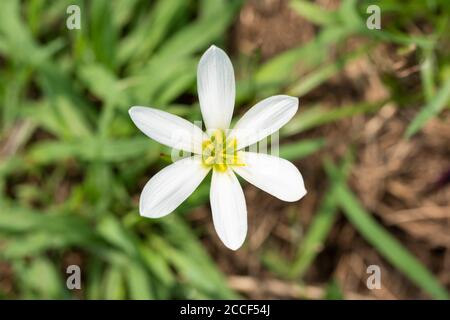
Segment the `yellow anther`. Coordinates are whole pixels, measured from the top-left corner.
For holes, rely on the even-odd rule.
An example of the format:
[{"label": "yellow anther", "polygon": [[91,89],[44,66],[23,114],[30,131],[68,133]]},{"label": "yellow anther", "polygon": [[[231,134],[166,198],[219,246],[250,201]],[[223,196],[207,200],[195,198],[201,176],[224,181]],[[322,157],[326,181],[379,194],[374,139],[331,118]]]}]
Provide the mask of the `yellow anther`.
[{"label": "yellow anther", "polygon": [[205,160],[204,161],[205,164],[208,165],[213,165],[215,162],[215,157],[211,156],[209,157]]},{"label": "yellow anther", "polygon": [[208,167],[212,167],[216,170],[222,172],[227,170],[228,166],[244,166],[245,164],[239,161],[237,146],[237,141],[235,137],[227,142],[225,134],[222,130],[215,130],[208,140],[203,141],[202,146],[202,160],[204,165]]},{"label": "yellow anther", "polygon": [[221,172],[225,172],[227,169],[227,165],[225,164],[214,164],[214,169]]}]

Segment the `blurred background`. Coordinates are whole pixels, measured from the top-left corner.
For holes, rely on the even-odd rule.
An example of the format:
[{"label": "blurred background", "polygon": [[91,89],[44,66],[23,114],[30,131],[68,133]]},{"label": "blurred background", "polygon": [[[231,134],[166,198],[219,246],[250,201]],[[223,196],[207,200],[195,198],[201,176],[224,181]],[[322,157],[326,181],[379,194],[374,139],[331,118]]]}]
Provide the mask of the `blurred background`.
[{"label": "blurred background", "polygon": [[[90,1],[10,0],[0,2],[0,299],[175,299],[179,298],[346,299],[447,299],[450,286],[450,45],[449,32],[450,2],[446,0],[409,1],[303,0],[157,0],[96,0]],[[245,245],[235,253],[225,248],[214,231],[208,200],[209,185],[207,181],[174,213],[157,221],[138,216],[138,196],[149,178],[168,163],[168,150],[144,136],[130,121],[127,111],[131,105],[153,106],[169,111],[192,121],[201,119],[196,92],[196,68],[200,55],[213,43],[231,55],[237,79],[236,115],[242,114],[256,102],[271,95],[283,93],[300,97],[300,111],[281,131],[281,156],[294,162],[301,171],[309,194],[299,202],[285,203],[246,183],[243,188],[247,199],[249,230]],[[82,290],[68,290],[66,269],[70,264],[81,267]],[[71,3],[80,6],[81,29],[68,30],[66,10]],[[381,29],[370,30],[365,23],[372,13],[366,11],[369,5],[378,5],[381,10]],[[367,288],[368,266],[380,266],[381,289]]]}]

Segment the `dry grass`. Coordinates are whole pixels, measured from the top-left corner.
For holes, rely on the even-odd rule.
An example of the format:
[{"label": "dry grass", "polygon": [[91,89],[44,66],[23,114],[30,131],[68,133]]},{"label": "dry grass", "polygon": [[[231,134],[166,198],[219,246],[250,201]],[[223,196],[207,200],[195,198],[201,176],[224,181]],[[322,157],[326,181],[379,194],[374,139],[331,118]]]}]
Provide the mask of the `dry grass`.
[{"label": "dry grass", "polygon": [[[299,203],[285,204],[250,185],[244,189],[249,207],[249,246],[236,253],[230,253],[216,240],[208,209],[199,209],[191,218],[194,224],[208,224],[209,236],[204,238],[204,243],[228,277],[230,285],[250,298],[320,298],[324,296],[326,283],[335,278],[341,285],[344,296],[350,299],[413,299],[425,297],[361,238],[350,224],[341,217],[335,224],[321,252],[303,279],[306,286],[301,288],[293,282],[286,282],[266,268],[260,258],[262,247],[274,247],[288,259],[292,257],[320,202],[325,185],[321,159],[324,155],[337,157],[343,155],[350,145],[356,148],[356,162],[351,173],[350,184],[366,208],[370,210],[384,226],[436,274],[444,285],[450,287],[450,188],[446,185],[435,185],[450,168],[450,114],[429,122],[421,134],[408,141],[403,136],[412,116],[412,110],[404,110],[390,103],[371,116],[362,115],[309,132],[301,137],[327,136],[330,140],[327,149],[297,163],[307,181],[308,195]],[[301,99],[309,102],[317,100],[326,105],[382,100],[389,96],[388,90],[383,84],[382,77],[389,76],[400,80],[406,90],[413,90],[421,85],[417,73],[419,69],[414,46],[405,54],[399,55],[394,45],[379,45],[370,55],[351,61],[343,71]],[[234,28],[233,45],[243,52],[260,52],[263,59],[310,40],[315,35],[315,27],[303,19],[295,16],[284,1],[248,1],[241,11],[240,17]],[[369,290],[366,286],[366,267],[373,263],[382,268],[382,290]],[[362,39],[351,38],[347,51],[361,44]],[[321,1],[325,7],[334,8],[338,1]]]}]

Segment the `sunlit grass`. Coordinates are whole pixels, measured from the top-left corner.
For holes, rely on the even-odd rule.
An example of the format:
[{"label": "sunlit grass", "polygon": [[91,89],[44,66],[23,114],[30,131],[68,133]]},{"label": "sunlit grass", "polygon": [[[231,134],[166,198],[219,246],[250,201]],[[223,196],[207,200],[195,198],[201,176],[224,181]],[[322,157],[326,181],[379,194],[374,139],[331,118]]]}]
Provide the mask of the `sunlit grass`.
[{"label": "sunlit grass", "polygon": [[[80,298],[92,299],[237,298],[239,294],[230,289],[223,274],[200,241],[199,230],[193,230],[185,217],[195,208],[208,202],[208,184],[204,184],[171,216],[160,221],[139,217],[137,203],[139,191],[152,170],[166,164],[161,154],[168,151],[141,135],[129,119],[127,111],[131,105],[161,106],[190,120],[199,120],[199,106],[189,101],[195,99],[196,67],[200,54],[213,43],[227,48],[229,27],[237,20],[242,1],[209,1],[161,0],[152,2],[136,0],[54,1],[26,1],[11,0],[0,3],[0,128],[0,260],[12,267],[14,288],[9,292],[0,292],[0,298],[72,298],[74,293],[66,289],[64,268],[73,259],[82,265],[84,285]],[[397,45],[400,49],[414,46],[425,59],[421,73],[422,91],[402,97],[392,85],[389,100],[348,104],[340,106],[304,105],[300,98],[300,112],[280,133],[281,138],[290,141],[280,145],[280,156],[295,161],[318,152],[327,144],[327,137],[299,140],[295,138],[301,133],[360,114],[371,115],[387,103],[406,101],[424,106],[405,133],[409,137],[420,131],[428,120],[439,115],[447,107],[450,96],[449,56],[438,47],[449,18],[441,13],[450,10],[448,1],[378,1],[388,14],[396,16],[378,33],[367,30],[364,19],[366,2],[344,1],[339,10],[323,12],[322,8],[305,1],[295,0],[290,2],[293,9],[319,28],[314,40],[262,62],[250,57],[256,68],[238,79],[238,109],[248,107],[257,100],[280,92],[302,97],[328,81],[349,63],[383,42]],[[346,184],[347,167],[341,170],[330,163],[326,169],[329,187],[302,243],[297,244],[293,260],[282,259],[270,248],[264,249],[261,259],[272,273],[299,283],[326,239],[338,212],[342,212],[368,242],[396,268],[433,298],[446,298],[447,294],[434,276],[391,235],[373,220]],[[433,36],[410,35],[403,31],[406,23],[415,18],[426,19],[435,29]],[[82,29],[70,31],[65,28],[65,9],[70,4],[79,4],[82,10]],[[328,54],[331,47],[343,47],[348,37],[363,37],[366,43],[354,52],[331,58]]]}]

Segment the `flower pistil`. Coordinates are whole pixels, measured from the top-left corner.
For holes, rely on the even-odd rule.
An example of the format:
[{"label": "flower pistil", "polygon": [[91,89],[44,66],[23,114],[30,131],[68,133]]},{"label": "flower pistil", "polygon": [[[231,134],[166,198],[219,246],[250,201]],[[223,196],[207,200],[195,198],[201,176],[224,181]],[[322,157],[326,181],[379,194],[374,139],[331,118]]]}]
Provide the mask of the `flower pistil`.
[{"label": "flower pistil", "polygon": [[202,161],[203,165],[207,167],[211,167],[220,172],[225,172],[229,166],[245,166],[245,164],[239,159],[238,155],[237,142],[236,138],[231,139],[227,140],[225,132],[222,130],[214,130],[210,137],[202,142]]}]

